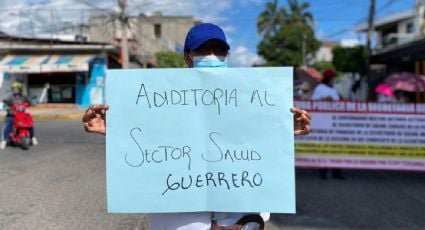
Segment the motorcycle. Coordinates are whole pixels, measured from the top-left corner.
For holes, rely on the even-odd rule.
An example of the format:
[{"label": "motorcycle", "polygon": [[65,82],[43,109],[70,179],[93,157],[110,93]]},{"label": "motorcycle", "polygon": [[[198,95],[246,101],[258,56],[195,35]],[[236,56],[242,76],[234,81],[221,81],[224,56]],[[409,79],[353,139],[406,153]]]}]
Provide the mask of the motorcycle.
[{"label": "motorcycle", "polygon": [[29,103],[17,103],[12,106],[10,110],[14,111],[13,125],[13,129],[9,136],[9,140],[12,145],[16,146],[20,146],[23,150],[28,150],[29,148],[31,138],[30,135],[30,131],[33,127],[33,120],[31,114],[25,111],[29,107]]}]

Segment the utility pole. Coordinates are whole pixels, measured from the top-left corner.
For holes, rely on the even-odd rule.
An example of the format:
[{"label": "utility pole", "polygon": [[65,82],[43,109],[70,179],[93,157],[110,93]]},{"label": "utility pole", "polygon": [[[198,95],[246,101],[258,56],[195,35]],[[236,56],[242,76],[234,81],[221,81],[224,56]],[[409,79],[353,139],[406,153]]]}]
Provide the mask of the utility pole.
[{"label": "utility pole", "polygon": [[81,16],[79,28],[79,35],[83,37],[83,33],[84,19],[84,12],[82,9],[81,14]]},{"label": "utility pole", "polygon": [[373,27],[375,11],[375,0],[370,0],[370,4],[368,20],[368,26],[367,43],[368,55],[370,58],[371,54],[371,40],[373,31]]},{"label": "utility pole", "polygon": [[128,18],[126,14],[126,9],[127,5],[126,4],[126,0],[118,0],[118,4],[120,9],[120,14],[119,18],[121,29],[121,46],[122,64],[122,68],[126,69],[127,68],[129,67],[128,49],[127,38],[127,24]]},{"label": "utility pole", "polygon": [[[373,28],[375,12],[375,0],[370,0],[370,4],[368,20],[368,24],[367,43],[367,59],[366,64],[367,76],[369,81],[367,82],[371,82],[370,81],[371,67],[370,69],[372,53],[371,44],[372,35],[374,28]],[[368,94],[368,98],[371,93],[371,89],[369,89]]]},{"label": "utility pole", "polygon": [[53,42],[53,30],[54,32],[53,26],[54,22],[53,9],[50,9],[50,16],[51,20],[50,25],[50,43],[52,46]]},{"label": "utility pole", "polygon": [[18,14],[19,18],[18,20],[19,24],[18,27],[19,41],[21,41],[22,34],[21,33],[21,10],[19,10],[19,16]]},{"label": "utility pole", "polygon": [[306,35],[304,34],[302,34],[302,64],[303,66],[307,66],[306,59]]}]

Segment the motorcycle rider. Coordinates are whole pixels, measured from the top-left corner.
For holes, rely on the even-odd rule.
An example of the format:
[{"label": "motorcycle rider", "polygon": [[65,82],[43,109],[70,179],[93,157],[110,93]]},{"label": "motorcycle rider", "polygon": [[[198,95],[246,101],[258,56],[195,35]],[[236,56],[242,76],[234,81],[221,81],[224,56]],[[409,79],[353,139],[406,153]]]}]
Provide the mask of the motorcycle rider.
[{"label": "motorcycle rider", "polygon": [[[2,132],[2,139],[0,143],[0,149],[4,149],[6,147],[8,138],[10,133],[12,132],[13,128],[14,111],[10,108],[14,105],[20,103],[27,103],[31,106],[30,100],[26,97],[24,96],[22,92],[23,88],[22,84],[18,82],[14,82],[11,87],[12,93],[12,95],[7,98],[3,100],[3,103],[9,107],[5,119]],[[33,127],[29,130],[30,132],[30,138],[33,146],[38,144],[37,140],[34,135],[34,129]]]}]

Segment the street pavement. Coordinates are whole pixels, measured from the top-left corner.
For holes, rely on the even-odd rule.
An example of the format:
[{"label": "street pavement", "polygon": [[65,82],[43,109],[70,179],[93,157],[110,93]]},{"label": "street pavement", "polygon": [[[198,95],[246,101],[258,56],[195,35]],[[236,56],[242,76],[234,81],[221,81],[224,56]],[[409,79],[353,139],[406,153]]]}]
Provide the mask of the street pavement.
[{"label": "street pavement", "polygon": [[86,134],[83,130],[80,120],[43,120],[36,123],[36,133],[40,144],[26,152],[16,148],[8,148],[0,153],[0,229],[22,230],[31,229],[55,230],[68,229],[74,230],[85,229],[95,229],[128,230],[147,229],[147,221],[143,215],[106,214],[105,160],[105,144],[103,136]]},{"label": "street pavement", "polygon": [[316,170],[297,170],[296,177],[296,185],[297,215],[272,215],[269,229],[387,229],[425,229],[425,173],[390,172],[386,171],[361,171],[347,170],[343,171],[346,178],[344,181],[329,178],[325,180],[319,179]]},{"label": "street pavement", "polygon": [[[115,229],[149,229],[147,216],[139,214],[106,214],[105,161],[105,142],[103,136],[84,133],[80,120],[40,120],[35,124],[39,145],[26,151],[10,147],[0,152],[0,229],[12,230],[41,229]],[[266,226],[266,230],[289,229],[425,229],[425,173],[366,171],[344,170],[345,180],[328,179],[320,180],[315,170],[299,169],[296,174],[297,215],[273,214]]]}]

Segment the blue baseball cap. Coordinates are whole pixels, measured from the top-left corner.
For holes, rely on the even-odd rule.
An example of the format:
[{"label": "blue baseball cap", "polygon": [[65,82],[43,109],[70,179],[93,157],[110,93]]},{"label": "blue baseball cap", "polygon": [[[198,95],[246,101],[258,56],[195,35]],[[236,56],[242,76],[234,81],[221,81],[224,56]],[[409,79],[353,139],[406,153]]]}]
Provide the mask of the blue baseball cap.
[{"label": "blue baseball cap", "polygon": [[214,24],[210,23],[201,23],[192,27],[187,34],[185,41],[184,50],[188,50],[192,51],[196,49],[200,46],[205,42],[212,39],[216,39],[222,41],[227,48],[227,49],[231,49],[227,42],[225,35],[222,29],[218,26]]}]

